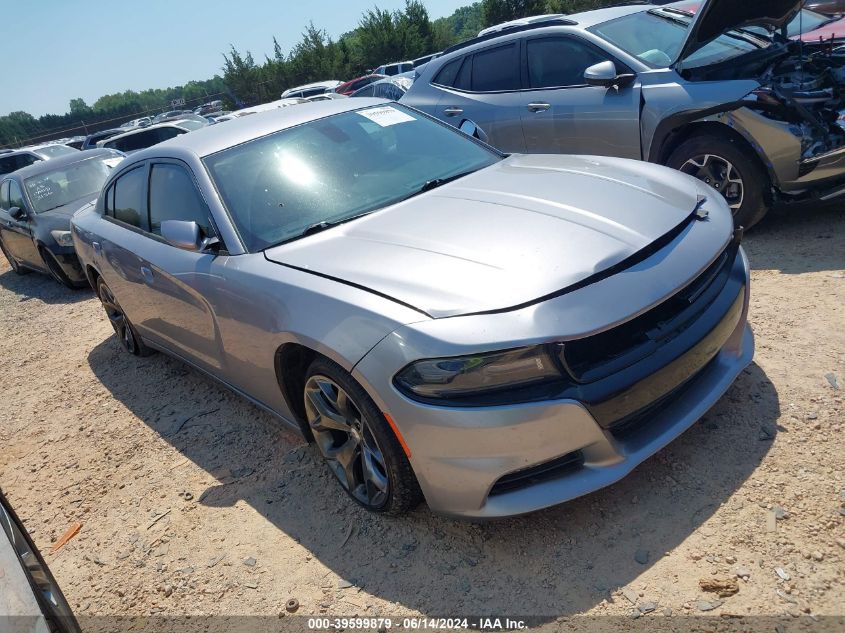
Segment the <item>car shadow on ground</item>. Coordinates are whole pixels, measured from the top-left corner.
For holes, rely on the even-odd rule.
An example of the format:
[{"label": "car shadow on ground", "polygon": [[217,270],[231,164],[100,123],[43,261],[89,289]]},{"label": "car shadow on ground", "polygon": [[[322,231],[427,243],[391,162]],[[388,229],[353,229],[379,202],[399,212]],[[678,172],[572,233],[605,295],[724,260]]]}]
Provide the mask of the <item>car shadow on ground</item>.
[{"label": "car shadow on ground", "polygon": [[744,237],[743,244],[747,251],[752,268],[758,270],[772,270],[787,274],[799,274],[811,272],[829,271],[841,274],[845,266],[845,202],[833,203],[807,203],[783,206],[774,210]]},{"label": "car shadow on ground", "polygon": [[88,287],[77,289],[70,289],[46,275],[33,272],[23,275],[19,275],[14,272],[3,261],[3,270],[0,274],[0,286],[18,296],[20,302],[37,299],[47,304],[71,304],[90,299],[93,291]]},{"label": "car shadow on ground", "polygon": [[[549,619],[590,609],[636,578],[697,530],[707,538],[720,539],[717,529],[704,525],[722,503],[726,503],[766,456],[775,434],[781,405],[774,387],[761,368],[753,363],[703,419],[671,445],[614,486],[558,507],[519,518],[473,524],[432,515],[425,506],[396,519],[365,512],[344,495],[315,451],[276,420],[199,373],[160,353],[144,360],[124,354],[111,336],[89,353],[89,366],[114,396],[182,454],[214,476],[219,482],[195,494],[199,503],[207,507],[230,507],[242,500],[309,551],[321,563],[366,592],[428,615],[461,614],[530,614]],[[571,581],[563,586],[555,581],[562,568]]]}]

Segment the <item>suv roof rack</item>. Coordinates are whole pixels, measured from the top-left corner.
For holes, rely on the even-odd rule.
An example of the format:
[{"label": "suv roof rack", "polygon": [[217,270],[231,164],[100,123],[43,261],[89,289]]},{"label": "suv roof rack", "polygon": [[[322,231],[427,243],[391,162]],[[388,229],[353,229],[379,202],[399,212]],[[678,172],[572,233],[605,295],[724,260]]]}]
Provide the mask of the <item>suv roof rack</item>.
[{"label": "suv roof rack", "polygon": [[498,37],[505,34],[526,31],[538,28],[557,25],[570,26],[574,26],[578,23],[568,18],[563,14],[554,14],[547,16],[543,16],[531,22],[523,23],[518,22],[510,26],[504,25],[499,29],[454,45],[444,50],[443,55],[456,51],[471,45]]}]

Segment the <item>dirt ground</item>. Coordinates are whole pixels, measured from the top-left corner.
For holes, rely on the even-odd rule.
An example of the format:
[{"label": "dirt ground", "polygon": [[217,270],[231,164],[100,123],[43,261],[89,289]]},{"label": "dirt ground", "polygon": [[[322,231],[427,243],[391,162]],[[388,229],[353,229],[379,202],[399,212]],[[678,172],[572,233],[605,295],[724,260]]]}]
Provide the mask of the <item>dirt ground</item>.
[{"label": "dirt ground", "polygon": [[[845,220],[845,209],[835,207],[769,217],[745,242],[753,268],[751,319],[757,342],[756,360],[703,420],[620,483],[560,507],[521,518],[476,525],[433,516],[425,506],[398,520],[370,515],[350,502],[305,442],[253,406],[180,363],[160,354],[140,360],[121,351],[92,291],[68,291],[42,275],[17,276],[0,263],[0,344],[3,390],[0,402],[0,485],[45,553],[75,521],[83,524],[80,533],[55,554],[44,554],[77,615],[280,614],[291,597],[299,600],[299,614],[380,616],[482,614],[539,616],[540,623],[563,627],[567,617],[584,614],[652,618],[670,615],[774,616],[776,622],[824,621],[824,615],[845,615]],[[739,591],[724,598],[699,587],[702,579],[735,584]]]}]

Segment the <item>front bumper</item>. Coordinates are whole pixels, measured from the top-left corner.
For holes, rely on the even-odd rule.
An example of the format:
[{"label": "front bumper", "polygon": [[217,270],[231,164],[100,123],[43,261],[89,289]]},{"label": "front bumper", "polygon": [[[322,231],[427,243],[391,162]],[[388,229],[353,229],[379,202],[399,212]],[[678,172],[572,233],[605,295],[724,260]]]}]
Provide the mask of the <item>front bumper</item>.
[{"label": "front bumper", "polygon": [[[709,326],[698,344],[664,367],[653,371],[613,400],[615,406],[628,397],[635,397],[641,418],[621,429],[601,419],[602,413],[594,404],[570,398],[501,406],[459,408],[435,406],[413,401],[382,382],[374,392],[379,405],[396,421],[411,451],[410,459],[430,508],[435,512],[467,518],[485,519],[523,514],[565,502],[611,484],[630,473],[635,467],[676,438],[714,405],[753,358],[754,340],[746,319],[749,300],[749,268],[741,249],[734,280],[740,285],[726,286],[722,304],[731,306],[716,327]],[[367,356],[356,369],[356,377],[369,388],[374,385],[365,377],[384,372],[384,358],[377,353]],[[526,472],[529,477],[513,482]],[[702,346],[712,346],[702,354]]]}]

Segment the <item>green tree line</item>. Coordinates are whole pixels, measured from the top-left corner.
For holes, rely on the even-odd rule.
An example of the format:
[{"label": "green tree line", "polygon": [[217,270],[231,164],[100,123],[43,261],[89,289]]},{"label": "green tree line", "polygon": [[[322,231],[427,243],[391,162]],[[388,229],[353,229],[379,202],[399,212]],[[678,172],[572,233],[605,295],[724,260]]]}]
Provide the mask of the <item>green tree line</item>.
[{"label": "green tree line", "polygon": [[71,99],[66,114],[48,114],[37,118],[21,110],[0,117],[0,147],[11,147],[81,134],[116,126],[127,120],[169,109],[171,100],[184,98],[187,107],[195,107],[211,99],[222,99],[228,108],[243,107],[278,99],[282,91],[294,85],[328,79],[344,80],[356,77],[383,63],[413,59],[443,49],[472,37],[485,27],[521,17],[546,13],[570,13],[612,4],[614,0],[483,0],[459,8],[450,16],[431,20],[422,0],[407,0],[404,9],[390,12],[376,7],[363,13],[356,28],[334,39],[312,23],[306,26],[300,41],[287,50],[274,38],[273,54],[257,62],[250,51],[241,52],[232,45],[223,56],[222,76],[164,89],[132,90],[102,96],[89,106],[82,98]]}]

